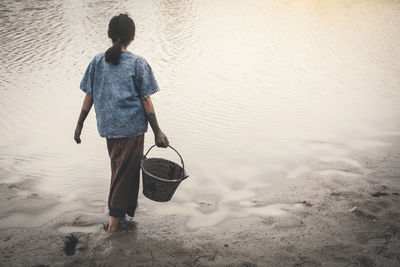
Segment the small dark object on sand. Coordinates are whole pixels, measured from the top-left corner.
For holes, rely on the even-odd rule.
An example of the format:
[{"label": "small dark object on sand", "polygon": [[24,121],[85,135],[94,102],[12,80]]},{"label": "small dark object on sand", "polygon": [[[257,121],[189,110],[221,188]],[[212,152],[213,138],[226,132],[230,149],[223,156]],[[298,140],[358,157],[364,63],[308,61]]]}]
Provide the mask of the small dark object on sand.
[{"label": "small dark object on sand", "polygon": [[370,194],[374,197],[376,197],[385,196],[389,194],[385,192],[381,192],[379,191],[373,194]]},{"label": "small dark object on sand", "polygon": [[313,205],[308,201],[304,200],[303,202],[302,200],[302,204],[309,207]]},{"label": "small dark object on sand", "polygon": [[398,192],[394,192],[393,195],[399,195],[399,193]]},{"label": "small dark object on sand", "polygon": [[72,233],[70,236],[65,236],[64,239],[64,250],[67,256],[71,256],[75,254],[75,250],[76,246],[79,241]]}]

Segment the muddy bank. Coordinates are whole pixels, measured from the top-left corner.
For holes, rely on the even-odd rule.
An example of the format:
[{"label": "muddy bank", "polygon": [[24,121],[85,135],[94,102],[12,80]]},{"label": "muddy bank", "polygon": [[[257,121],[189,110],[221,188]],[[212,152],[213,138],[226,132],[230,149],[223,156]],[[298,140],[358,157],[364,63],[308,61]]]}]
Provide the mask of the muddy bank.
[{"label": "muddy bank", "polygon": [[[106,213],[68,212],[47,224],[30,228],[15,228],[9,227],[0,231],[0,257],[2,266],[86,266],[90,265],[115,266],[222,266],[398,266],[400,262],[400,173],[399,166],[400,158],[399,147],[394,147],[372,157],[361,156],[357,158],[369,171],[358,176],[346,176],[333,172],[322,176],[317,172],[307,173],[297,180],[282,181],[269,191],[268,196],[254,200],[258,206],[285,201],[287,203],[298,203],[300,207],[278,216],[232,218],[214,226],[191,230],[185,227],[186,217],[182,215],[170,216],[157,216],[140,205],[135,222],[127,220],[128,230],[114,234],[108,234],[102,229],[102,225],[107,219]],[[2,214],[9,210],[47,208],[58,203],[58,198],[30,192],[30,181],[14,184],[2,184],[0,188],[2,197]],[[342,172],[356,172],[356,170],[341,169]],[[17,193],[23,189],[25,193]]]},{"label": "muddy bank", "polygon": [[[31,266],[86,265],[125,266],[130,264],[134,266],[168,265],[175,266],[225,265],[238,266],[344,266],[348,265],[365,266],[398,266],[400,259],[399,249],[400,243],[400,227],[398,207],[399,196],[393,194],[382,197],[362,196],[356,201],[346,199],[352,196],[351,192],[333,192],[321,201],[308,202],[303,211],[289,216],[268,219],[252,218],[245,218],[227,221],[223,225],[195,232],[187,232],[182,226],[182,217],[160,219],[149,216],[141,216],[130,230],[115,234],[109,234],[103,231],[101,224],[106,220],[105,216],[90,214],[74,213],[61,217],[44,227],[25,229],[11,229],[1,232],[1,259],[4,266],[16,265]],[[57,232],[63,225],[76,226],[75,231],[94,225],[97,229],[90,233],[76,232],[69,234]],[[354,204],[365,213],[373,214],[377,220],[373,221],[348,211],[348,207]],[[326,206],[344,207],[340,211]]]}]

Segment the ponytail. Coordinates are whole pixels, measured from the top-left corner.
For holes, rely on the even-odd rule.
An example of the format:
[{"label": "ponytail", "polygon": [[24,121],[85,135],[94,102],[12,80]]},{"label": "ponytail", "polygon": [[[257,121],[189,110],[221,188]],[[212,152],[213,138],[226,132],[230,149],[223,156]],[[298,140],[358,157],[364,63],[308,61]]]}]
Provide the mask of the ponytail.
[{"label": "ponytail", "polygon": [[122,14],[113,17],[109,23],[108,33],[108,37],[112,39],[114,45],[108,49],[105,53],[106,62],[110,63],[114,65],[118,65],[121,55],[121,46],[122,44],[126,45],[132,40],[135,33],[135,25],[132,19],[126,14]]},{"label": "ponytail", "polygon": [[114,65],[118,65],[121,54],[121,40],[118,38],[112,47],[111,47],[106,51],[105,56],[106,62],[109,62],[113,64]]}]

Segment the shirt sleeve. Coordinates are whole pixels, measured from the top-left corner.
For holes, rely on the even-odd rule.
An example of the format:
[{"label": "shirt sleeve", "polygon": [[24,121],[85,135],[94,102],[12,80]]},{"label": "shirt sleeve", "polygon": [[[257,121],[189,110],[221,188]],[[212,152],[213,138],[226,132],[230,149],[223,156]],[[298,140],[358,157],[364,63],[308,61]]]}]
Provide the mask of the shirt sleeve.
[{"label": "shirt sleeve", "polygon": [[140,58],[136,60],[135,69],[135,77],[134,75],[135,88],[139,95],[140,99],[143,99],[148,97],[156,92],[160,90],[160,89],[154,76],[152,69],[148,63],[144,58]]},{"label": "shirt sleeve", "polygon": [[94,78],[95,70],[95,58],[93,58],[91,62],[89,64],[80,83],[80,89],[85,92],[88,96],[92,97],[93,93]]}]

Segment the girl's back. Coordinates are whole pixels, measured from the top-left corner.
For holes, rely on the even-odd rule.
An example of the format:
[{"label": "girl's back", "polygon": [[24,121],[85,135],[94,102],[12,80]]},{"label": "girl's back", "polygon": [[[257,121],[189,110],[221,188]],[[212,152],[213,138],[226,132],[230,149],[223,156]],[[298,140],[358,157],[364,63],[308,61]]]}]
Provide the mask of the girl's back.
[{"label": "girl's back", "polygon": [[97,121],[98,130],[101,137],[116,138],[144,134],[147,130],[147,122],[141,100],[160,90],[151,68],[145,59],[128,51],[121,51],[119,62],[116,66],[106,61],[105,53],[99,53],[93,58],[88,67],[81,82],[80,87],[85,93],[93,98]]}]

